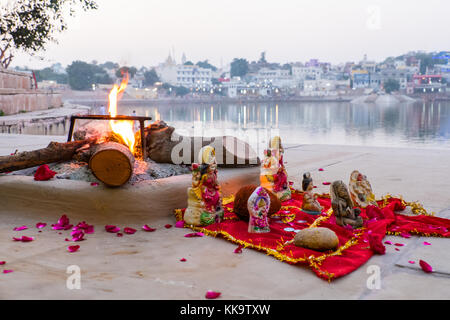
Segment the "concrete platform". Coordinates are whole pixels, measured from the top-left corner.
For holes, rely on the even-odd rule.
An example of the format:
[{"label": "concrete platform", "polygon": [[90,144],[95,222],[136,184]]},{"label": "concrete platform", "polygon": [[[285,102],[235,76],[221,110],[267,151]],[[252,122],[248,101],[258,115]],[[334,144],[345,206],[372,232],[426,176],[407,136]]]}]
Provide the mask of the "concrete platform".
[{"label": "concrete platform", "polygon": [[[182,204],[188,179],[180,181],[179,192],[173,192],[164,199],[135,203],[137,196],[125,189],[129,201],[136,210],[124,210],[123,205],[110,190],[83,185],[68,189],[64,195],[93,203],[98,198],[103,199],[104,207],[85,210],[65,204],[61,193],[54,202],[49,191],[59,183],[52,181],[41,183],[42,192],[29,195],[35,182],[30,179],[17,180],[3,176],[0,180],[0,215],[2,219],[0,226],[0,259],[7,262],[0,270],[13,269],[14,273],[0,274],[0,299],[203,299],[207,290],[221,291],[224,299],[450,299],[450,258],[445,252],[450,244],[450,239],[412,237],[408,239],[390,236],[384,239],[407,244],[398,251],[388,247],[385,255],[375,256],[355,272],[329,283],[319,278],[307,267],[293,266],[252,250],[244,249],[242,254],[234,254],[235,245],[222,239],[209,237],[185,238],[189,230],[176,228],[166,229],[163,225],[176,223],[171,212],[154,211],[159,202]],[[426,150],[314,145],[303,145],[286,147],[287,169],[294,186],[300,187],[302,172],[311,171],[319,192],[328,192],[328,186],[323,186],[321,182],[342,179],[347,183],[352,170],[357,169],[367,175],[378,198],[387,193],[402,195],[409,201],[418,200],[430,211],[434,211],[439,216],[450,218],[450,183],[449,168],[450,150]],[[67,253],[67,246],[74,244],[63,240],[71,236],[69,231],[58,232],[49,228],[63,212],[67,214],[73,224],[83,220],[95,225],[95,234],[86,235],[86,240],[78,243],[81,247],[77,253]],[[223,187],[226,192],[246,183],[254,169],[242,169],[237,173],[220,172],[240,180],[230,180]],[[66,288],[67,268],[72,264],[81,268],[81,290],[70,290]],[[442,272],[427,274],[420,269],[404,266],[405,261],[424,259]],[[117,236],[104,231],[104,224],[115,224],[121,227],[131,227],[140,230],[133,235]],[[378,266],[381,273],[381,289],[368,289],[367,282],[370,276],[368,266]],[[14,242],[10,238],[18,235],[35,236],[36,240],[28,243]],[[142,224],[147,224],[158,229],[151,233],[140,231]],[[48,226],[40,233],[34,226],[38,222],[47,222]],[[13,231],[14,226],[29,225],[29,230]],[[135,192],[150,197],[151,193],[143,189]],[[431,242],[432,246],[423,246],[423,241]],[[20,194],[21,187],[28,192]]]}]

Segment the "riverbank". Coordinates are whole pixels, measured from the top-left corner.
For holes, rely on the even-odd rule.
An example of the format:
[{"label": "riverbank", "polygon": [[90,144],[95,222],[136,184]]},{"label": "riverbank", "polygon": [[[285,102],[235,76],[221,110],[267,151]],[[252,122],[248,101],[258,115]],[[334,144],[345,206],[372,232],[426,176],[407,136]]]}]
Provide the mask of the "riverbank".
[{"label": "riverbank", "polygon": [[[56,210],[49,200],[48,205],[27,200],[18,201],[16,192],[15,203],[1,206],[0,243],[0,260],[8,261],[5,267],[15,272],[1,276],[0,298],[5,299],[203,299],[207,290],[220,291],[223,299],[449,299],[450,275],[450,256],[448,249],[450,239],[414,236],[408,239],[387,235],[384,240],[405,244],[401,247],[386,245],[386,255],[374,255],[367,263],[353,273],[329,283],[316,277],[308,268],[283,263],[260,252],[243,248],[242,254],[234,254],[235,245],[222,239],[213,237],[185,238],[188,229],[164,228],[166,224],[174,225],[175,219],[170,211],[150,215],[146,206],[132,212],[123,212],[112,209],[104,214],[93,214],[67,207],[63,203]],[[433,150],[322,145],[287,145],[285,155],[287,170],[295,188],[300,188],[302,172],[311,171],[318,193],[328,192],[330,186],[322,185],[326,181],[342,180],[347,183],[351,172],[356,168],[368,177],[378,199],[385,194],[402,195],[406,201],[419,201],[429,211],[440,217],[450,218],[450,182],[447,175],[450,150]],[[62,236],[47,226],[40,234],[34,227],[19,233],[24,235],[37,237],[35,241],[28,243],[13,242],[10,238],[19,234],[12,228],[23,225],[32,226],[38,222],[54,223],[64,212],[73,222],[84,221],[95,225],[95,233],[87,236],[87,240],[77,243],[81,246],[77,253],[67,253],[66,230]],[[24,135],[21,142],[0,134],[2,155],[20,146],[19,151],[32,150],[51,141],[54,137],[44,136],[36,137],[37,144]],[[103,230],[108,214],[121,228],[126,226],[138,229],[145,223],[158,230],[151,233],[139,231],[135,234],[118,237]],[[81,268],[81,290],[68,290],[65,285],[68,275],[65,271],[70,264]],[[369,289],[367,282],[372,273],[368,273],[370,265],[379,267],[382,286],[378,289]],[[407,262],[421,259],[427,261],[437,272],[429,274],[423,272],[418,265]],[[185,199],[186,193],[181,193],[166,196]],[[0,202],[9,201],[6,192]],[[67,193],[76,192],[68,187]],[[423,246],[424,240],[432,244]],[[157,203],[148,203],[149,208]],[[85,189],[94,188],[86,184]],[[108,189],[97,192],[107,193]],[[97,210],[102,209],[100,202]],[[4,177],[0,177],[0,186]]]}]

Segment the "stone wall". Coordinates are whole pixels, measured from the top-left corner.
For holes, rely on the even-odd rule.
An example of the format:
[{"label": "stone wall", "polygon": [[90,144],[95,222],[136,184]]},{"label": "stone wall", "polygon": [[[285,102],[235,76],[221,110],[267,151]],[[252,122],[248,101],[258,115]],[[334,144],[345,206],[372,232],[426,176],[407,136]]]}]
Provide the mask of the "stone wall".
[{"label": "stone wall", "polygon": [[22,112],[26,112],[58,107],[62,106],[62,101],[61,94],[43,90],[38,90],[34,89],[34,80],[31,74],[0,69],[0,113],[7,115]]}]

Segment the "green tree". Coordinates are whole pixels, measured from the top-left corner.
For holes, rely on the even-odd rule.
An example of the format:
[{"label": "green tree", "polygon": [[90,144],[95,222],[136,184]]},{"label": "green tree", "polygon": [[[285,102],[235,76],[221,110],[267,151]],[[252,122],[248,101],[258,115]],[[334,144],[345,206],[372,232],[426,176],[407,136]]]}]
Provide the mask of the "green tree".
[{"label": "green tree", "polygon": [[154,84],[155,82],[159,82],[160,80],[154,68],[150,70],[145,72],[144,75],[144,85],[150,86]]},{"label": "green tree", "polygon": [[210,69],[214,71],[218,70],[216,69],[218,68],[214,66],[209,63],[208,60],[203,60],[205,61],[198,61],[196,65],[202,68]]},{"label": "green tree", "polygon": [[189,93],[191,91],[187,88],[182,86],[178,86],[176,87],[175,88],[175,92],[176,96],[183,96]]},{"label": "green tree", "polygon": [[113,83],[112,79],[108,75],[104,69],[96,65],[91,64],[81,61],[75,61],[70,65],[66,69],[67,72],[68,82],[71,88],[75,90],[90,90],[93,84],[109,84]]},{"label": "green tree", "polygon": [[23,51],[32,54],[45,49],[49,42],[57,42],[54,35],[67,29],[65,18],[65,12],[68,12],[70,16],[74,16],[76,7],[81,5],[83,10],[97,9],[97,5],[95,1],[91,0],[15,0],[12,5],[4,4],[0,6],[0,64],[7,69],[17,51]]},{"label": "green tree", "polygon": [[249,68],[249,64],[247,60],[242,58],[235,58],[231,63],[231,69],[230,71],[231,77],[237,76],[241,77],[245,76],[248,72]]},{"label": "green tree", "polygon": [[385,92],[389,94],[392,92],[397,91],[400,89],[400,85],[398,81],[394,79],[388,79],[384,84],[384,88]]},{"label": "green tree", "polygon": [[116,73],[116,77],[118,78],[122,78],[125,73],[128,72],[130,79],[133,78],[137,71],[137,68],[133,67],[130,67],[124,66],[117,69]]},{"label": "green tree", "polygon": [[183,64],[185,65],[194,65],[193,62],[189,61],[188,61]]},{"label": "green tree", "polygon": [[45,80],[48,80],[55,81],[58,83],[64,84],[67,83],[68,78],[67,74],[62,74],[56,73],[50,68],[46,68],[39,70],[35,70],[35,72],[36,78],[38,82]]}]

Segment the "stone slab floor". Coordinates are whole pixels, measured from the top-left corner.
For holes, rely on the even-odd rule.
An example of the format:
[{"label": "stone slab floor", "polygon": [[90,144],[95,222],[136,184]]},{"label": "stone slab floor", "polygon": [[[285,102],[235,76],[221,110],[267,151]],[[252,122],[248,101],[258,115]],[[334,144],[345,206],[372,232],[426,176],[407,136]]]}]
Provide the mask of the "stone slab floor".
[{"label": "stone slab floor", "polygon": [[[117,236],[104,231],[104,224],[95,224],[95,218],[79,212],[70,217],[74,223],[84,220],[95,225],[96,233],[86,236],[87,240],[77,243],[82,247],[75,254],[67,251],[69,231],[58,232],[49,228],[59,214],[39,207],[6,211],[0,204],[0,261],[6,261],[0,270],[11,269],[15,272],[0,275],[0,299],[203,299],[207,290],[221,291],[223,299],[450,299],[450,239],[413,237],[409,239],[388,236],[384,239],[406,244],[397,251],[389,245],[385,255],[372,257],[368,262],[353,273],[329,283],[320,279],[307,267],[293,266],[256,251],[244,249],[242,254],[234,254],[235,245],[218,237],[184,238],[190,230],[177,228],[165,229],[164,225],[176,222],[169,212],[155,218],[142,213],[142,225],[123,225],[137,229],[145,223],[158,229],[151,233],[139,231],[132,235]],[[437,216],[450,218],[450,150],[432,150],[314,145],[299,145],[286,148],[287,171],[296,188],[300,188],[302,172],[311,171],[319,192],[328,192],[328,186],[323,186],[321,182],[341,179],[347,183],[352,170],[356,169],[367,175],[378,198],[388,193],[402,196],[408,201],[420,201],[427,210],[435,212]],[[34,137],[35,146],[24,137],[0,135],[0,155],[9,154],[15,150],[24,151],[47,145],[53,137]],[[81,289],[68,290],[66,283],[68,278],[67,267],[75,264],[81,269]],[[379,266],[381,273],[381,288],[369,290],[367,282],[371,265]],[[436,268],[436,273],[428,274],[406,261],[423,259]],[[10,239],[18,234],[36,237],[35,241],[27,243],[15,242]],[[48,224],[40,234],[34,226],[38,221]],[[18,232],[12,228],[27,224],[31,229]],[[430,242],[431,246],[423,246],[424,241]],[[317,168],[325,168],[320,173]]]}]

